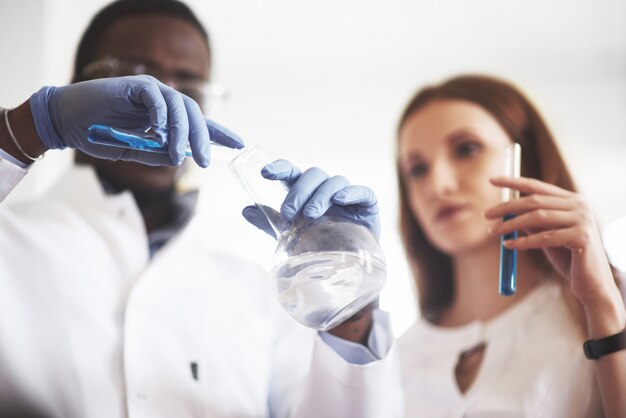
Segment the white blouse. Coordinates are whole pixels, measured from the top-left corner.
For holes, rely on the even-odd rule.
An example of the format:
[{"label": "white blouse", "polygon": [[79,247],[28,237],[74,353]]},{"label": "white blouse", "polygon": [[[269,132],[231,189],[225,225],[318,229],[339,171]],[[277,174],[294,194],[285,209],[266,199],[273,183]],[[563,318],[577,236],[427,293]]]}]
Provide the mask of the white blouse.
[{"label": "white blouse", "polygon": [[[406,417],[548,417],[552,418],[599,417],[603,415],[592,361],[585,358],[582,346],[583,340],[563,297],[561,286],[553,281],[539,286],[513,306],[487,322],[477,321],[458,327],[438,327],[421,318],[399,339],[398,346],[405,391]],[[484,342],[486,346],[480,368],[470,387],[463,393],[459,390],[455,376],[455,368],[461,353]]]}]

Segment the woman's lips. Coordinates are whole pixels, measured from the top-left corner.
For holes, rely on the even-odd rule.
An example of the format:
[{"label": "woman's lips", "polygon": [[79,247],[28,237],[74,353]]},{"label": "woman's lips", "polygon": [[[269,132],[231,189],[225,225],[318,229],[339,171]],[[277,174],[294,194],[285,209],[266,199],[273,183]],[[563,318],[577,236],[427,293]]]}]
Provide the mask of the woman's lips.
[{"label": "woman's lips", "polygon": [[439,222],[448,220],[467,209],[467,205],[452,205],[446,206],[441,208],[436,212],[435,221]]}]

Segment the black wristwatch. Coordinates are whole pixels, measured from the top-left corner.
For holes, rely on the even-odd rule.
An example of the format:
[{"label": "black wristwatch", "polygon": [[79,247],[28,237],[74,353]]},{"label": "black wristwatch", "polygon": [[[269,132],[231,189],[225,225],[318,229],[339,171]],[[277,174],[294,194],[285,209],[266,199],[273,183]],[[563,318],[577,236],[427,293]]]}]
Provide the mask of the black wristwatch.
[{"label": "black wristwatch", "polygon": [[588,359],[597,359],[605,355],[621,350],[626,349],[626,330],[622,331],[622,332],[603,338],[595,340],[589,340],[584,342],[583,347],[585,355]]}]

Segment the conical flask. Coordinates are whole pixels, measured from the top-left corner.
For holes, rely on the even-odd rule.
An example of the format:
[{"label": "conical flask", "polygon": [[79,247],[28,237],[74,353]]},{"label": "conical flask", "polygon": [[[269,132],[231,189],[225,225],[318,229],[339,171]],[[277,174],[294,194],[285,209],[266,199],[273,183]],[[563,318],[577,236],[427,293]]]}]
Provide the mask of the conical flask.
[{"label": "conical flask", "polygon": [[240,152],[229,164],[231,170],[265,216],[275,233],[278,241],[271,265],[271,275],[274,291],[281,306],[297,321],[308,327],[323,331],[333,328],[349,318],[377,297],[386,280],[386,268],[382,250],[375,236],[366,228],[347,219],[335,216],[323,216],[314,220],[299,218],[292,222],[285,221],[280,215],[280,206],[286,197],[288,189],[281,181],[269,180],[262,177],[261,171],[264,166],[274,161],[254,147],[249,147]]}]

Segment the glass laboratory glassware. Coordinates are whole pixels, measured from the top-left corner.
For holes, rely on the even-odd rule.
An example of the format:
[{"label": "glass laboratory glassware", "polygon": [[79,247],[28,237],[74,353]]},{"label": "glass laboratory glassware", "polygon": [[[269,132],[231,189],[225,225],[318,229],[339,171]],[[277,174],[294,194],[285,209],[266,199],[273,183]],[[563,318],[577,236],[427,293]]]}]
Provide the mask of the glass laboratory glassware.
[{"label": "glass laboratory glassware", "polygon": [[[515,239],[519,236],[517,231],[501,235],[500,265],[499,272],[499,293],[504,296],[510,296],[516,294],[516,276],[517,250],[505,247],[504,242],[510,239]],[[505,155],[505,175],[509,177],[516,178],[520,177],[521,171],[521,146],[517,143],[513,143],[506,148]],[[503,188],[502,193],[502,200],[505,202],[519,198],[519,191],[507,188]],[[515,217],[515,215],[509,214],[502,219],[506,221]]]},{"label": "glass laboratory glassware", "polygon": [[294,222],[287,222],[280,215],[280,206],[287,193],[287,187],[283,182],[262,178],[261,169],[273,161],[254,147],[248,147],[239,153],[230,163],[229,167],[266,218],[276,235],[278,242],[271,262],[271,276],[276,297],[283,308],[293,317],[305,326],[323,331],[330,329],[348,319],[377,297],[386,280],[386,267],[382,250],[373,234],[365,227],[338,216],[323,216],[313,221],[299,217]]},{"label": "glass laboratory glassware", "polygon": [[[306,326],[320,330],[327,330],[343,322],[377,297],[386,280],[386,268],[383,253],[376,239],[367,228],[337,216],[323,216],[314,220],[299,218],[293,222],[286,222],[279,214],[280,207],[287,193],[287,188],[282,182],[264,179],[261,174],[261,169],[272,161],[253,146],[239,150],[218,146],[212,146],[212,157],[228,162],[231,170],[263,213],[278,239],[278,244],[272,260],[271,275],[275,292],[280,304],[297,320]],[[141,150],[147,152],[168,153],[167,147],[157,144],[153,134],[92,124],[88,131],[88,140],[96,144]],[[187,149],[186,156],[191,158],[191,151]]]}]

